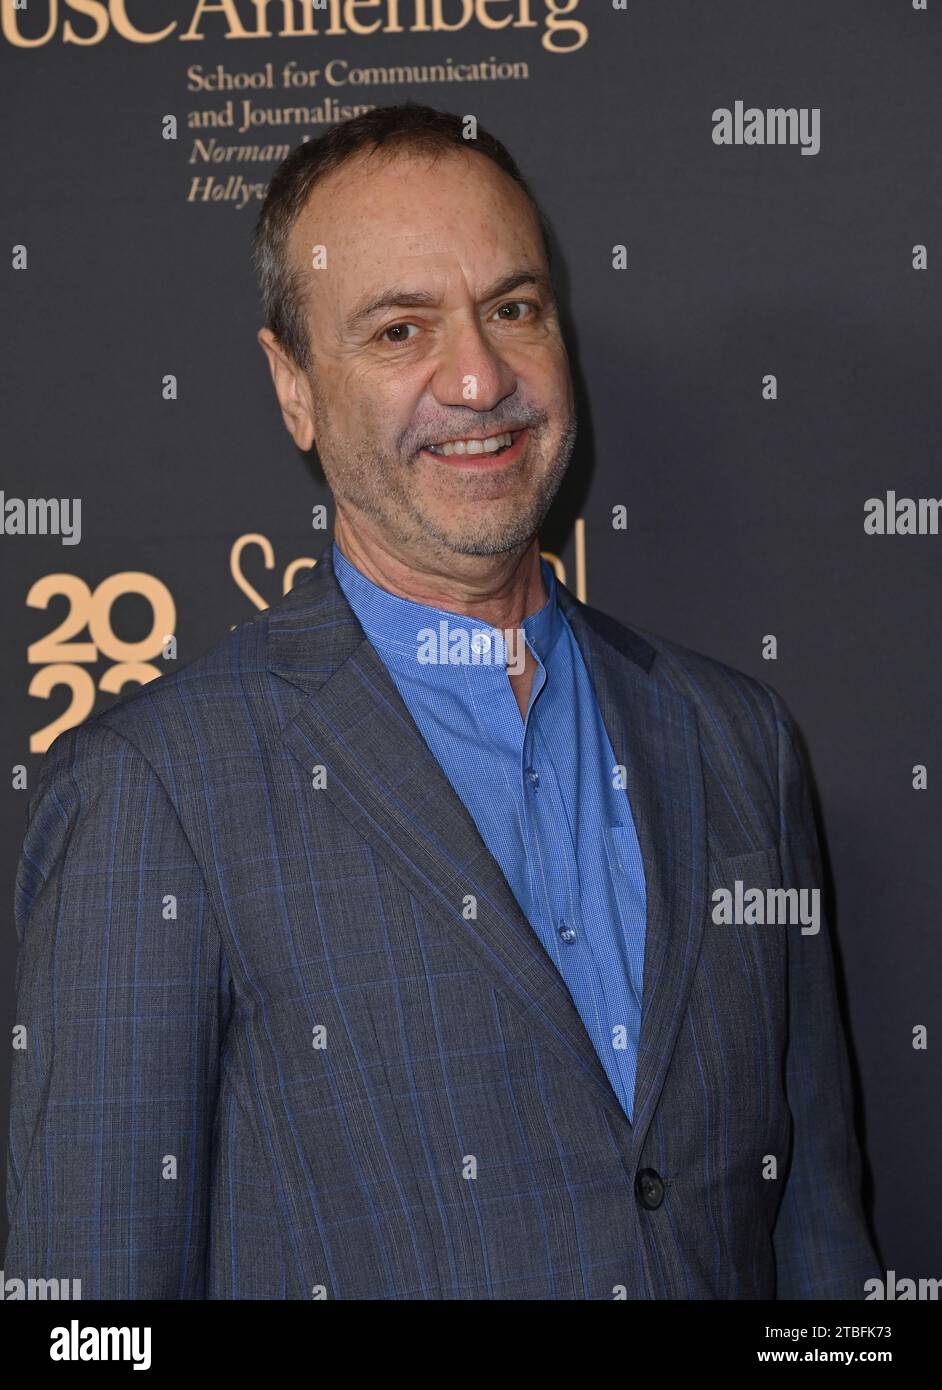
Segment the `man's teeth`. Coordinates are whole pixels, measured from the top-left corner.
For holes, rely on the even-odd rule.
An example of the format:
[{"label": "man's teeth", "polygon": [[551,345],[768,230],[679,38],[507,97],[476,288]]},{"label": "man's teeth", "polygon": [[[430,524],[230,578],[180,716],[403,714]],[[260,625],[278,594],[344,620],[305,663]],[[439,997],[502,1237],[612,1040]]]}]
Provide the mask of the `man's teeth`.
[{"label": "man's teeth", "polygon": [[513,442],[512,433],[508,432],[486,439],[461,439],[440,444],[427,446],[429,451],[443,456],[488,453],[493,453],[504,447],[509,447]]}]

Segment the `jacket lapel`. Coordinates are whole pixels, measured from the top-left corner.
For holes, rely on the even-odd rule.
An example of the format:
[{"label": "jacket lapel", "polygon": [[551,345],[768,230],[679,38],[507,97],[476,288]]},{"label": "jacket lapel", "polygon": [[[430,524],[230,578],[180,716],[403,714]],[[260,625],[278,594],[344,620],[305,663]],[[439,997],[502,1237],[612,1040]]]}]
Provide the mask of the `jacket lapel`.
[{"label": "jacket lapel", "polygon": [[[308,772],[318,764],[326,768],[325,791],[335,806],[402,880],[427,911],[446,923],[496,988],[513,997],[547,1046],[578,1071],[597,1099],[623,1126],[626,1118],[566,986],[518,904],[468,812],[428,748],[383,663],[361,628],[334,575],[329,542],[315,567],[269,615],[269,669],[305,692],[306,698],[281,731],[285,745]],[[655,650],[634,633],[614,644],[604,616],[584,607],[563,587],[560,597],[594,681],[617,761],[627,767],[628,792],[645,866],[648,910],[641,1039],[635,1106],[635,1135],[640,1141],[659,1092],[690,987],[703,919],[705,856],[702,790],[694,711],[685,699],[659,686],[650,675]],[[468,894],[477,900],[477,919],[466,920],[462,911]]]},{"label": "jacket lapel", "polygon": [[558,596],[582,652],[618,764],[626,767],[627,794],[644,864],[647,912],[640,1040],[634,1104],[635,1145],[642,1144],[661,1091],[691,989],[703,934],[708,890],[705,804],[696,711],[688,698],[669,686],[657,664],[663,660],[643,638],[581,602],[562,584]]}]

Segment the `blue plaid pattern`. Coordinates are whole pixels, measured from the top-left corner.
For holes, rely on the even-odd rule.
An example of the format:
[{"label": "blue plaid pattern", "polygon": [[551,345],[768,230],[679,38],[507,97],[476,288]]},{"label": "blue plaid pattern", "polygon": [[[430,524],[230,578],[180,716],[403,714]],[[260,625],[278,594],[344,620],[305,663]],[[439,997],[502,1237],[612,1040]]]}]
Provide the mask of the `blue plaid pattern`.
[{"label": "blue plaid pattern", "polygon": [[[53,743],[32,796],[16,887],[17,1013],[27,1043],[13,1053],[5,1277],[81,1278],[83,1298],[354,1299],[862,1298],[864,1280],[880,1273],[861,1212],[848,1063],[835,1001],[829,932],[712,924],[709,894],[739,876],[754,886],[818,884],[821,871],[806,774],[790,715],[771,687],[653,635],[631,630],[557,590],[587,666],[616,760],[625,765],[648,893],[644,985],[633,1124],[628,1121],[570,995],[337,584],[328,544],[316,567],[277,605],[234,630],[208,655],[126,697]],[[468,893],[479,905],[475,921],[461,913]]]}]

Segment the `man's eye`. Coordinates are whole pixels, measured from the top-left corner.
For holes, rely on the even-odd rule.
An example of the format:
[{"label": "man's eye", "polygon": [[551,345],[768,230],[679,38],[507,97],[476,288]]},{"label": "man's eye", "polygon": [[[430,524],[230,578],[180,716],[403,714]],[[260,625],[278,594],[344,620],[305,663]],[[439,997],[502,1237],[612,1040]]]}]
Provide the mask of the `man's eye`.
[{"label": "man's eye", "polygon": [[[535,312],[538,307],[530,301],[510,301],[501,305],[496,312],[499,314],[503,309],[511,309],[522,306]],[[510,321],[520,321],[517,317]]]},{"label": "man's eye", "polygon": [[394,343],[399,343],[408,341],[408,337],[405,336],[391,339],[386,339],[386,334],[395,333],[410,328],[415,328],[416,325],[408,323],[400,323],[389,326],[381,332],[380,337]]}]

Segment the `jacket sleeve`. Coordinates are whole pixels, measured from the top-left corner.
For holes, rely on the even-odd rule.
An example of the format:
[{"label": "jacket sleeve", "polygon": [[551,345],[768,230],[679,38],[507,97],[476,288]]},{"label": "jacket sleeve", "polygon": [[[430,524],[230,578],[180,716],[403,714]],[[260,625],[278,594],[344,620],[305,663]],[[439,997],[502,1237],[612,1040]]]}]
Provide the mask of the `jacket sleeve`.
[{"label": "jacket sleeve", "polygon": [[198,863],[165,788],[149,761],[125,738],[97,722],[60,735],[43,762],[16,877],[15,916],[18,939],[7,1188],[10,1229],[3,1265],[6,1279],[78,1279],[83,1299],[198,1299],[204,1297],[213,1130],[221,1045],[228,1015],[230,978]]},{"label": "jacket sleeve", "polygon": [[[793,1120],[792,1153],[773,1237],[777,1274],[777,1299],[864,1299],[866,1279],[882,1275],[869,1235],[861,1204],[861,1158],[854,1130],[853,1101],[847,1049],[837,1001],[830,929],[821,908],[817,933],[802,934],[800,925],[788,925],[788,1038],[785,1076],[787,1096]],[[805,764],[792,717],[778,693],[766,685],[775,713],[778,748],[780,831],[779,838],[783,888],[822,888],[822,865]]]}]

